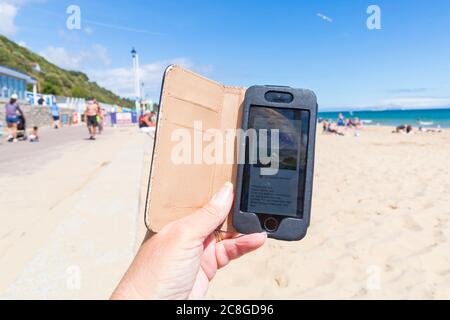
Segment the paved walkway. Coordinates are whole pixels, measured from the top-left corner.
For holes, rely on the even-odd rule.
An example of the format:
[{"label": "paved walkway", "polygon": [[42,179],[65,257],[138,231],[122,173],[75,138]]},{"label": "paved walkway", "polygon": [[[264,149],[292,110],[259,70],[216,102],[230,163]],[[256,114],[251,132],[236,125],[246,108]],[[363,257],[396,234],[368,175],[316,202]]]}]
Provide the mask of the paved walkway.
[{"label": "paved walkway", "polygon": [[[0,138],[0,174],[10,173],[17,173],[25,169],[29,171],[33,168],[39,169],[43,165],[53,159],[61,156],[62,152],[66,152],[68,147],[76,146],[89,137],[88,132],[85,126],[81,126],[67,127],[57,130],[50,128],[40,129],[41,142],[37,143],[31,143],[27,141],[15,143],[7,143],[4,137]],[[114,132],[110,130],[105,130],[105,136],[109,136]]]},{"label": "paved walkway", "polygon": [[84,127],[75,127],[57,131],[47,130],[42,132],[42,140],[38,145],[25,142],[14,145],[0,144],[0,209],[0,263],[2,271],[0,275],[0,298],[39,299],[103,299],[108,297],[132,259],[144,233],[143,220],[139,212],[140,187],[147,168],[143,169],[144,160],[151,150],[151,139],[134,128],[123,128],[109,129],[95,142],[85,141],[86,132]]}]

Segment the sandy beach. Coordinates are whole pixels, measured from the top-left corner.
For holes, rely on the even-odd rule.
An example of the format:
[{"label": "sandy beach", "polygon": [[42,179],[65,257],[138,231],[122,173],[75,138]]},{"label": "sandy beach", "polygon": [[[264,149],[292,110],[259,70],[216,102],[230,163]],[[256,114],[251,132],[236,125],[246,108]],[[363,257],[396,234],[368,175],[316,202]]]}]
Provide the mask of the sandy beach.
[{"label": "sandy beach", "polygon": [[[47,300],[206,299],[206,303],[157,303],[150,313],[184,318],[253,315],[282,318],[290,306],[278,308],[276,300],[292,300],[295,311],[303,300],[450,300],[450,0],[310,1],[200,1],[196,0],[112,1],[0,0],[0,300]],[[289,242],[272,238],[302,241]]]},{"label": "sandy beach", "polygon": [[[305,241],[293,243],[270,241],[261,250],[233,263],[217,275],[208,295],[208,299],[413,299],[417,298],[438,299],[450,298],[450,202],[449,131],[439,134],[393,135],[390,128],[372,127],[364,130],[360,138],[349,133],[344,137],[318,134],[315,188],[311,227]],[[134,128],[109,130],[94,145],[78,140],[47,151],[47,158],[28,159],[16,173],[1,169],[0,184],[13,192],[0,194],[1,217],[0,234],[0,298],[77,299],[106,299],[125,270],[143,236],[143,220],[138,211],[141,180],[148,168],[142,164],[148,160],[151,141]]]},{"label": "sandy beach", "polygon": [[261,250],[220,272],[209,293],[211,299],[390,299],[450,299],[450,199],[450,168],[448,164],[450,157],[450,131],[442,134],[393,135],[390,128],[372,127],[366,129],[360,139],[350,135],[343,137],[323,135],[318,136],[315,188],[311,227],[307,238],[299,243],[287,243],[271,241]]}]

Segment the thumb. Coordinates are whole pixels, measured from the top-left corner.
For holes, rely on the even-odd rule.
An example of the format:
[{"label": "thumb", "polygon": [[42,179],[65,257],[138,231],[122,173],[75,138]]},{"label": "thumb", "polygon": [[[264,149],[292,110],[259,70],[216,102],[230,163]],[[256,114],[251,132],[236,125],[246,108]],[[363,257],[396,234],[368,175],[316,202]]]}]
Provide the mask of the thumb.
[{"label": "thumb", "polygon": [[191,225],[191,235],[204,239],[205,239],[224,223],[231,209],[233,202],[233,184],[228,182],[224,185],[220,191],[216,193],[210,201],[203,208],[199,209],[190,216],[189,215],[188,220]]}]

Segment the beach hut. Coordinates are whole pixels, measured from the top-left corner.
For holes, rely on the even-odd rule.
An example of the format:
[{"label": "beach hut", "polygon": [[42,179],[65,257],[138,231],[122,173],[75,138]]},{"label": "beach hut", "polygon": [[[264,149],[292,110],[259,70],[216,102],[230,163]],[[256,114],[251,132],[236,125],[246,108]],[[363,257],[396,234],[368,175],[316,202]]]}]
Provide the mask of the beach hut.
[{"label": "beach hut", "polygon": [[20,100],[26,100],[26,89],[29,84],[33,85],[33,91],[36,95],[37,89],[37,80],[33,78],[28,75],[15,70],[4,66],[0,66],[0,100],[8,100],[12,94],[17,94]]}]

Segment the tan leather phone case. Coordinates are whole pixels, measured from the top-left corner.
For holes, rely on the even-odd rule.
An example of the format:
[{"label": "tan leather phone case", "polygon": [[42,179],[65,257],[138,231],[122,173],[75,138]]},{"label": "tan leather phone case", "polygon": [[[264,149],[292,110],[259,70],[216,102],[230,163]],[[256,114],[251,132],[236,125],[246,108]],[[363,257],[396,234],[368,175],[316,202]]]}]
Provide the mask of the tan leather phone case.
[{"label": "tan leather phone case", "polygon": [[[204,163],[198,164],[173,164],[172,153],[179,141],[173,141],[172,135],[175,130],[180,129],[188,130],[194,138],[194,123],[200,120],[202,124],[202,133],[210,129],[220,130],[223,134],[229,129],[236,129],[241,127],[242,107],[246,89],[233,87],[228,87],[200,76],[179,66],[170,66],[165,73],[161,99],[161,103],[156,134],[154,152],[145,209],[145,220],[148,228],[154,232],[158,232],[169,223],[187,215],[206,204],[209,200],[225,183],[230,181],[235,183],[236,178],[238,150],[237,138],[232,140],[233,147],[224,147],[224,161],[228,150],[234,150],[234,161],[225,161],[221,164],[208,165]],[[226,231],[234,231],[229,218],[221,230]]]}]

